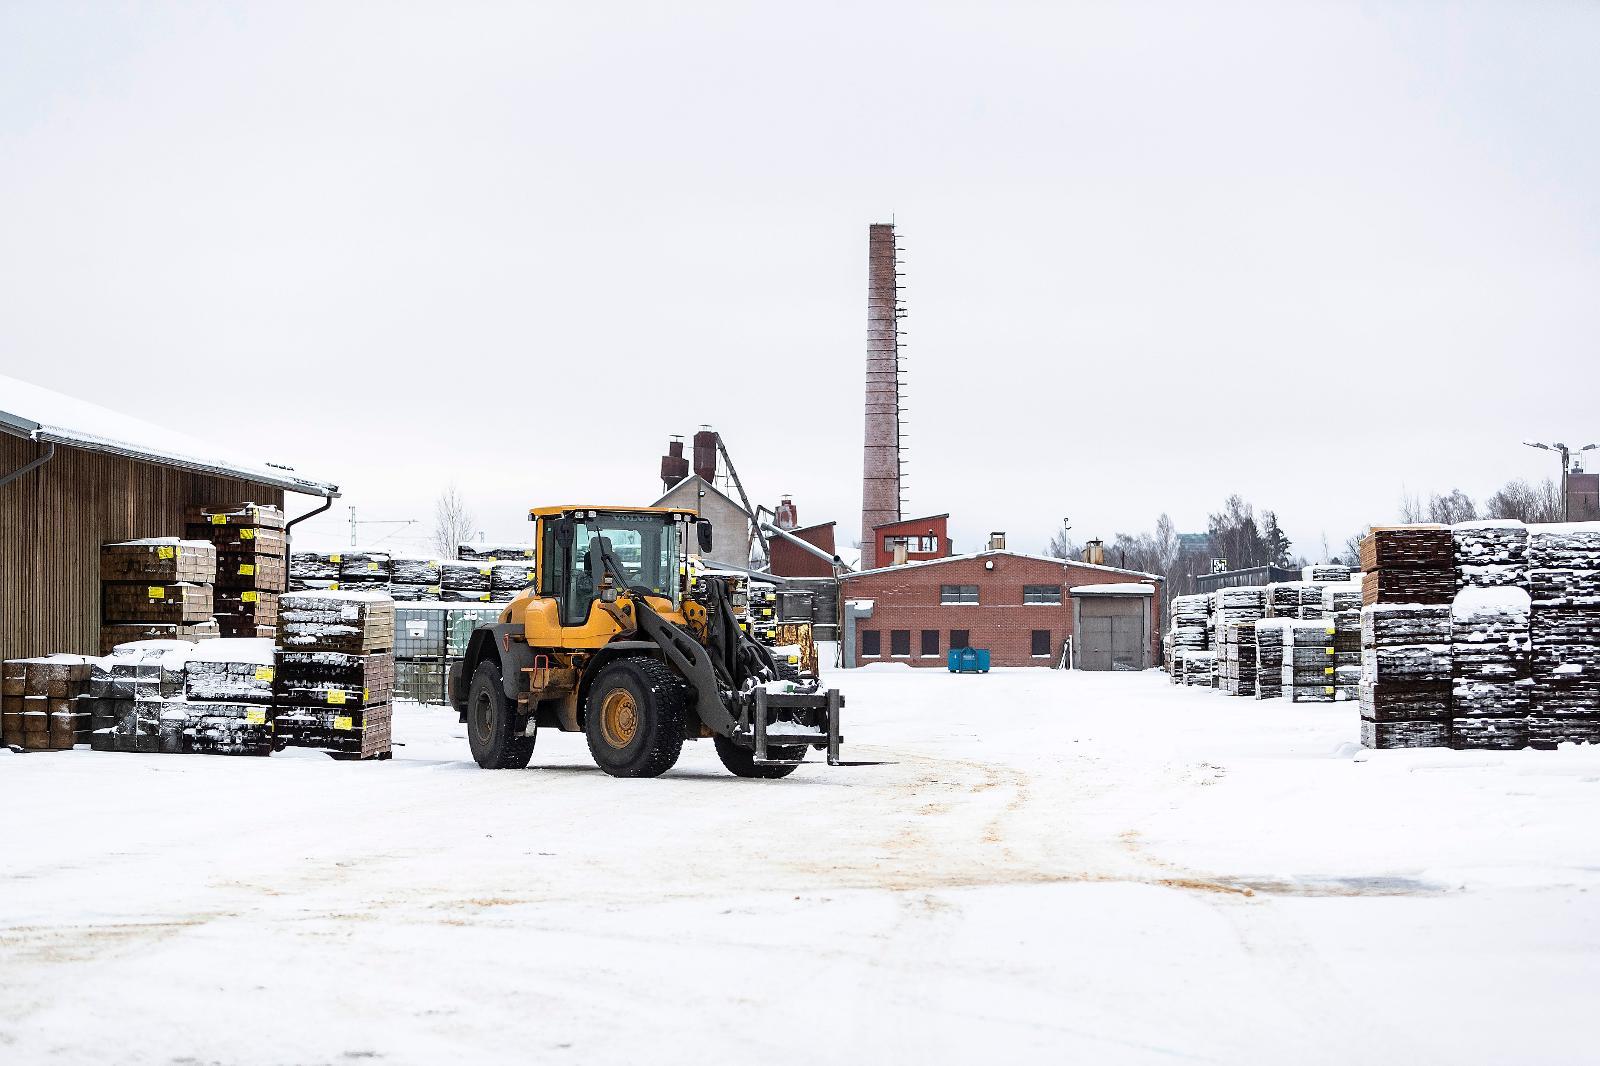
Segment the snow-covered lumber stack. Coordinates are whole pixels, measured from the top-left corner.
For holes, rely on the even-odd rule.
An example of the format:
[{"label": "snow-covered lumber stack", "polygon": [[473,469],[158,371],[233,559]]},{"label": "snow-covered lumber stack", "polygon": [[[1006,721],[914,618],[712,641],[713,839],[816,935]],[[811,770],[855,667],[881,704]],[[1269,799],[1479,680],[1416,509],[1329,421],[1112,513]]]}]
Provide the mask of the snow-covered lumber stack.
[{"label": "snow-covered lumber stack", "polygon": [[1512,520],[1476,520],[1452,525],[1454,565],[1458,590],[1469,587],[1528,587],[1528,527],[1521,522]]},{"label": "snow-covered lumber stack", "polygon": [[1328,563],[1306,565],[1302,570],[1302,581],[1321,584],[1345,583],[1351,581],[1351,572],[1349,567],[1343,564]]},{"label": "snow-covered lumber stack", "polygon": [[499,562],[491,564],[491,601],[506,602],[512,599],[522,590],[535,583],[536,577],[532,562],[527,560],[513,562]]},{"label": "snow-covered lumber stack", "polygon": [[310,551],[295,551],[289,557],[289,591],[316,591],[337,589],[342,558],[342,553],[326,553]]},{"label": "snow-covered lumber stack", "polygon": [[1183,659],[1183,683],[1190,686],[1211,687],[1215,684],[1216,671],[1215,662],[1216,656],[1213,650],[1188,650]]},{"label": "snow-covered lumber stack", "polygon": [[1327,622],[1319,620],[1294,620],[1282,628],[1283,660],[1281,671],[1281,688],[1296,702],[1332,702],[1337,697],[1333,641],[1334,631]]},{"label": "snow-covered lumber stack", "polygon": [[129,639],[140,639],[138,635],[179,638],[192,634],[192,627],[213,625],[216,550],[209,542],[174,538],[151,538],[103,545],[101,550],[102,652]]},{"label": "snow-covered lumber stack", "polygon": [[1297,582],[1278,582],[1264,586],[1266,617],[1277,618],[1295,619],[1299,617],[1299,610],[1302,604],[1302,593],[1301,584]]},{"label": "snow-covered lumber stack", "polygon": [[287,587],[286,542],[282,509],[275,506],[249,503],[191,507],[186,516],[187,537],[208,539],[217,551],[214,611],[222,636],[242,638],[274,638],[278,595]]},{"label": "snow-covered lumber stack", "polygon": [[1174,597],[1171,606],[1171,628],[1174,650],[1207,650],[1209,646],[1207,595],[1201,594]]},{"label": "snow-covered lumber stack", "polygon": [[532,562],[535,557],[535,546],[530,543],[493,542],[489,543],[460,543],[458,547],[457,560],[484,563],[507,562]]},{"label": "snow-covered lumber stack", "polygon": [[187,653],[196,646],[185,641],[160,639],[122,644],[109,655],[91,663],[90,690],[93,733],[89,741],[96,750],[153,753],[159,751],[160,724],[169,699],[182,699],[185,686],[184,665]]},{"label": "snow-covered lumber stack", "polygon": [[285,597],[285,649],[279,659],[278,699],[294,709],[279,709],[272,728],[279,741],[296,746],[321,748],[341,758],[388,758],[390,753],[394,664],[394,604],[386,595],[344,591],[294,594]]},{"label": "snow-covered lumber stack", "polygon": [[442,561],[440,565],[440,599],[447,602],[490,602],[492,595],[492,584],[493,564],[488,561]]},{"label": "snow-covered lumber stack", "polygon": [[1404,526],[1375,527],[1361,540],[1359,552],[1363,573],[1363,604],[1393,603],[1449,604],[1455,593],[1454,550],[1451,529],[1442,525],[1411,525]]},{"label": "snow-covered lumber stack", "polygon": [[272,750],[271,708],[273,689],[275,649],[271,638],[222,638],[185,653],[183,700],[170,700],[161,711],[158,728],[158,750],[172,754],[197,753],[228,755],[267,756]]},{"label": "snow-covered lumber stack", "polygon": [[1363,670],[1359,690],[1362,743],[1369,748],[1443,747],[1449,744],[1451,708],[1451,609],[1448,605],[1378,604],[1365,607],[1361,613]]},{"label": "snow-covered lumber stack", "polygon": [[1351,581],[1323,586],[1323,617],[1334,629],[1333,643],[1335,654],[1336,699],[1344,700],[1356,700],[1361,676],[1361,624],[1362,592],[1359,582]]},{"label": "snow-covered lumber stack", "polygon": [[1600,743],[1600,522],[1532,527],[1530,541],[1530,560],[1532,580],[1532,713],[1528,725],[1530,746],[1550,747],[1563,742]]},{"label": "snow-covered lumber stack", "polygon": [[338,582],[340,590],[378,592],[387,594],[391,576],[391,556],[386,552],[352,550],[340,553]]},{"label": "snow-covered lumber stack", "polygon": [[432,558],[393,556],[391,560],[391,580],[389,588],[390,594],[396,602],[405,601],[437,600],[441,591],[440,583],[441,577],[439,561]]},{"label": "snow-covered lumber stack", "polygon": [[1251,696],[1255,694],[1257,674],[1255,631],[1257,620],[1225,622],[1222,629],[1223,641],[1222,648],[1221,687],[1224,692],[1231,695]]},{"label": "snow-covered lumber stack", "polygon": [[1282,618],[1270,618],[1255,622],[1254,635],[1256,650],[1256,687],[1254,695],[1258,700],[1283,696],[1282,671],[1285,660],[1285,631],[1294,620]]},{"label": "snow-covered lumber stack", "polygon": [[1526,746],[1527,723],[1531,708],[1531,603],[1527,591],[1513,587],[1466,587],[1455,598],[1452,610],[1452,671],[1453,675],[1451,745],[1456,748],[1514,749]]},{"label": "snow-covered lumber stack", "polygon": [[29,750],[66,750],[81,742],[88,743],[92,729],[91,707],[88,701],[92,659],[79,655],[54,655],[27,659],[9,660],[0,665],[0,737],[7,743]]}]

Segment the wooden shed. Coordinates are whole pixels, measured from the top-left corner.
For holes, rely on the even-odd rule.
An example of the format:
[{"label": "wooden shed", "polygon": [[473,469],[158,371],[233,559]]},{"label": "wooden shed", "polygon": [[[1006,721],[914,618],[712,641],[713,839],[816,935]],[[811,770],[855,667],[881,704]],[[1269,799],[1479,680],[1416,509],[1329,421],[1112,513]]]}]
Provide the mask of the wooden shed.
[{"label": "wooden shed", "polygon": [[187,506],[247,501],[285,506],[287,494],[315,497],[298,517],[291,499],[286,512],[293,521],[327,509],[339,493],[336,485],[304,478],[290,469],[236,458],[224,444],[191,436],[5,376],[0,376],[0,658],[8,659],[59,652],[98,654],[100,617],[99,562],[102,543],[144,537],[182,535]]}]

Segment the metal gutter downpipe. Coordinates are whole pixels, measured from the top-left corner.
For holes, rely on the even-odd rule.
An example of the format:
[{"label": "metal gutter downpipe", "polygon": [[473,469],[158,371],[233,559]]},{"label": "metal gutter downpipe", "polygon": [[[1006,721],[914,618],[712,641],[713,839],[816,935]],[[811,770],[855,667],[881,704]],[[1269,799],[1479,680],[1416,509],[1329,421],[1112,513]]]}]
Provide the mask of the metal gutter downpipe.
[{"label": "metal gutter downpipe", "polygon": [[45,451],[39,457],[0,479],[0,489],[14,481],[41,467],[51,460],[56,454],[56,445],[52,442],[44,442]]},{"label": "metal gutter downpipe", "polygon": [[324,504],[286,523],[284,533],[286,541],[290,538],[292,529],[297,524],[329,510],[332,505],[336,495],[324,496]]}]

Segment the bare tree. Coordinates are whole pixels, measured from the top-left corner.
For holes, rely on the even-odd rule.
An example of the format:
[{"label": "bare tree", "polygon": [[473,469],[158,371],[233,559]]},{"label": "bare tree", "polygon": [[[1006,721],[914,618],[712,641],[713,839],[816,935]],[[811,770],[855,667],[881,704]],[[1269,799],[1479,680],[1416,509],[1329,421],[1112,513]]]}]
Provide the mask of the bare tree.
[{"label": "bare tree", "polygon": [[1410,524],[1420,523],[1426,521],[1426,511],[1419,495],[1403,490],[1400,502],[1400,516],[1402,522]]},{"label": "bare tree", "polygon": [[1564,512],[1560,489],[1552,479],[1545,479],[1542,483],[1534,484],[1521,480],[1514,480],[1506,484],[1485,502],[1483,513],[1484,518],[1514,519],[1530,523],[1561,522]]},{"label": "bare tree", "polygon": [[1477,509],[1472,499],[1459,489],[1454,489],[1448,496],[1432,495],[1428,505],[1428,521],[1444,524],[1453,524],[1459,522],[1470,521],[1478,517]]},{"label": "bare tree", "polygon": [[433,538],[434,547],[442,559],[454,559],[458,557],[460,543],[470,540],[475,524],[475,517],[468,508],[457,486],[452,482],[440,493],[435,507],[436,522]]},{"label": "bare tree", "polygon": [[1345,542],[1345,553],[1343,561],[1353,569],[1360,569],[1360,543],[1364,536],[1364,532],[1350,536]]},{"label": "bare tree", "polygon": [[1070,525],[1068,521],[1063,520],[1062,526],[1051,538],[1046,550],[1047,554],[1053,557],[1077,561],[1081,560],[1081,550],[1070,534]]}]

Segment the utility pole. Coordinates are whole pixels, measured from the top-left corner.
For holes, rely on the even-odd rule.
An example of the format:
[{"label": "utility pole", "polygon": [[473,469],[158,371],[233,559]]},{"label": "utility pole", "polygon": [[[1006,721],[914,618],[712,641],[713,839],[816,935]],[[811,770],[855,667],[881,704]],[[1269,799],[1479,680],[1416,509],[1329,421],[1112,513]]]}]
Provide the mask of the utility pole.
[{"label": "utility pole", "polygon": [[1552,443],[1524,442],[1525,446],[1557,453],[1561,466],[1561,478],[1560,485],[1562,521],[1570,521],[1570,504],[1568,486],[1571,456],[1575,453],[1579,454],[1595,449],[1600,446],[1593,443],[1574,450],[1562,443],[1556,442]]},{"label": "utility pole", "polygon": [[401,520],[357,520],[356,509],[353,505],[349,509],[350,535],[350,545],[353,549],[358,546],[358,530],[361,525],[398,525],[404,527],[417,524],[418,520],[411,519]]}]

